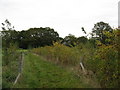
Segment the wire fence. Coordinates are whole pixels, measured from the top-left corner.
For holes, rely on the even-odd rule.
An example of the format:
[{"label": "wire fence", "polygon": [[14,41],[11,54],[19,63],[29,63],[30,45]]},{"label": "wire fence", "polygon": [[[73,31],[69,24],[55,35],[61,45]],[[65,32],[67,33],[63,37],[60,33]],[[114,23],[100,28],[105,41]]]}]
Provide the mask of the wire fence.
[{"label": "wire fence", "polygon": [[24,54],[23,52],[18,52],[14,53],[10,53],[6,56],[3,56],[3,60],[1,61],[3,61],[2,70],[2,88],[10,88],[14,85],[15,85],[20,75],[20,74],[22,71],[23,64]]}]

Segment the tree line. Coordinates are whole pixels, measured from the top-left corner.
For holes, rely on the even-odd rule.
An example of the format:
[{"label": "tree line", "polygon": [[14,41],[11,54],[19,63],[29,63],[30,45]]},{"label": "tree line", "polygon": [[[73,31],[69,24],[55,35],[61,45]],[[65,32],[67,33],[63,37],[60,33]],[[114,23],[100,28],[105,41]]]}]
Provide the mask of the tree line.
[{"label": "tree line", "polygon": [[[106,44],[110,44],[109,38],[104,34],[107,32],[108,32],[112,33],[113,31],[113,30],[110,26],[109,24],[103,22],[99,22],[95,24],[93,30],[92,28],[92,32],[89,34],[91,34],[91,38],[89,39],[85,36],[78,37],[78,38],[71,34],[70,34],[64,38],[60,37],[58,33],[53,29],[49,27],[42,28],[44,27],[36,28],[31,28],[27,30],[17,31],[14,29],[14,25],[13,27],[10,22],[6,19],[4,23],[2,23],[2,29],[1,33],[2,37],[2,46],[5,47],[9,47],[11,43],[13,43],[17,44],[18,47],[23,49],[34,48],[46,46],[50,46],[53,45],[53,42],[60,42],[65,45],[71,47],[73,47],[81,43],[85,44],[85,43],[89,42],[93,44],[95,47],[95,40],[99,40],[102,43],[108,45]],[[82,30],[86,35],[86,32],[82,26]]]}]

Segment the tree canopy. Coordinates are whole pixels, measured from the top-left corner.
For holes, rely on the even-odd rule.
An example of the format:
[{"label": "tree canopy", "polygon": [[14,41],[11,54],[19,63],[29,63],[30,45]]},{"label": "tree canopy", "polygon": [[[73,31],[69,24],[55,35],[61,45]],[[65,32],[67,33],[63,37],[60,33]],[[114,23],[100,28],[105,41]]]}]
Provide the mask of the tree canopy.
[{"label": "tree canopy", "polygon": [[18,31],[12,30],[6,30],[2,31],[3,46],[4,46],[8,47],[10,43],[17,43],[20,48],[26,49],[30,47],[36,47],[48,45],[52,45],[52,43],[57,41],[58,39],[59,41],[59,34],[52,29],[47,27],[48,28],[44,28],[40,27],[42,28],[31,28],[27,30]]},{"label": "tree canopy", "polygon": [[104,22],[99,22],[95,24],[93,30],[92,28],[92,33],[94,37],[95,37],[99,40],[102,41],[100,42],[106,44],[105,40],[107,39],[107,36],[103,33],[108,32],[112,33],[113,31],[113,30],[109,24]]}]

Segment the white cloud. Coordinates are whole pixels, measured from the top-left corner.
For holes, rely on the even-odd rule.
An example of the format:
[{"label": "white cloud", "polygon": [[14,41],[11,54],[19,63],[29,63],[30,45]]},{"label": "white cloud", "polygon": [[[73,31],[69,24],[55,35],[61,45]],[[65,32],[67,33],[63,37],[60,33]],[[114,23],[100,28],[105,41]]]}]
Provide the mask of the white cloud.
[{"label": "white cloud", "polygon": [[117,14],[118,0],[0,0],[0,12],[1,10],[0,17],[0,22],[3,22],[6,18],[10,20],[12,24],[16,27],[17,30],[27,29],[33,27],[49,27],[53,28],[63,37],[69,34],[69,33],[73,34],[77,36],[83,35],[83,32],[81,31],[81,27],[86,27],[84,28],[88,31],[86,32],[90,32],[94,25],[96,23],[100,21],[104,21],[108,23],[110,23],[111,26],[117,27],[117,21],[118,17]]}]

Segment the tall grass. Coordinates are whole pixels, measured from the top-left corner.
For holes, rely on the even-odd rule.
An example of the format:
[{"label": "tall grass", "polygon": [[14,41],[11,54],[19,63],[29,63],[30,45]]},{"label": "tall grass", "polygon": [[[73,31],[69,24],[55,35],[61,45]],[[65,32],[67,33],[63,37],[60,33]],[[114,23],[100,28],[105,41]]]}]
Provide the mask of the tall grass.
[{"label": "tall grass", "polygon": [[2,53],[3,51],[2,56],[3,54],[2,59],[2,87],[4,88],[8,88],[12,87],[13,84],[18,74],[19,59],[20,54],[21,53],[17,52],[17,48],[16,45],[11,44],[9,48],[3,48],[3,49]]},{"label": "tall grass", "polygon": [[32,52],[33,52],[44,57],[48,60],[51,60],[57,63],[67,65],[76,65],[76,62],[77,64],[80,60],[78,59],[80,59],[79,52],[76,48],[76,51],[75,48],[71,48],[61,44],[57,42],[52,45],[54,46],[47,46],[33,49]]}]

